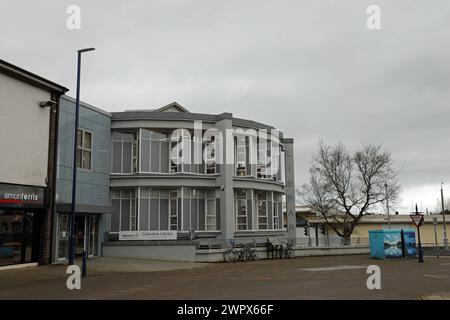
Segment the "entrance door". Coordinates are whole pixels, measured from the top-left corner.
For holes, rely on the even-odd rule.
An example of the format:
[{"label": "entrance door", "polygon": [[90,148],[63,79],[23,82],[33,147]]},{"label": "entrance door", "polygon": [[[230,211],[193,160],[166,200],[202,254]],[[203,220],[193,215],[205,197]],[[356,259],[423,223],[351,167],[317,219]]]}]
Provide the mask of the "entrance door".
[{"label": "entrance door", "polygon": [[[86,249],[89,257],[98,256],[98,216],[94,215],[83,215],[77,214],[75,218],[75,253],[77,256],[81,256]],[[68,257],[69,235],[70,231],[69,214],[59,214],[59,228],[58,233],[59,237],[58,242],[58,260],[66,260]]]},{"label": "entrance door", "polygon": [[86,241],[88,244],[88,253],[89,257],[97,256],[98,234],[98,217],[96,216],[87,216],[86,219],[88,232]]},{"label": "entrance door", "polygon": [[86,248],[85,240],[86,230],[86,216],[81,216],[77,215],[75,218],[75,254],[81,256]]},{"label": "entrance door", "polygon": [[64,260],[68,258],[68,253],[70,230],[69,216],[68,214],[64,214],[60,213],[58,217],[58,260]]}]

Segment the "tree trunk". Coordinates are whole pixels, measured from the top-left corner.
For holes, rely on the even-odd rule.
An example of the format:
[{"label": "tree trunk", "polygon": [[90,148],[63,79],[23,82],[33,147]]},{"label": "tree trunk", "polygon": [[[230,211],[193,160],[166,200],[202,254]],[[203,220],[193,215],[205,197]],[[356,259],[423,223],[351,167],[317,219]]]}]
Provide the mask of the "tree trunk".
[{"label": "tree trunk", "polygon": [[343,246],[347,246],[351,245],[351,241],[350,236],[347,237],[345,236],[341,238],[341,245]]}]

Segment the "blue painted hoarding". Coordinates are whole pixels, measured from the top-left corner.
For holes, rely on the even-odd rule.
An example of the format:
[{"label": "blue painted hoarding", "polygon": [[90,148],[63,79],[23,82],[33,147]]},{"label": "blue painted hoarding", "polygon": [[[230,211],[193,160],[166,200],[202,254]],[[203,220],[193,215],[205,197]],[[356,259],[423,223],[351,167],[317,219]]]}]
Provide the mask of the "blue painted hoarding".
[{"label": "blue painted hoarding", "polygon": [[385,259],[386,258],[397,258],[402,257],[402,243],[401,230],[369,230],[370,250],[370,254],[371,258]]},{"label": "blue painted hoarding", "polygon": [[410,257],[414,257],[417,255],[416,240],[416,234],[415,230],[411,229],[409,229],[403,231],[404,235],[404,240],[405,252],[406,256]]}]

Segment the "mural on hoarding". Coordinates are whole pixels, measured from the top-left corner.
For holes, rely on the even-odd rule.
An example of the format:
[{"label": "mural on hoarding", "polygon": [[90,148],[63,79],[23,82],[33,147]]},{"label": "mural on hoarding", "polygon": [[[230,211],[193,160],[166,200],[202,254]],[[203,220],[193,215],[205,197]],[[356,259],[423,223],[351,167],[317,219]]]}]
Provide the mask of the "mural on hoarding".
[{"label": "mural on hoarding", "polygon": [[405,246],[406,256],[414,256],[417,254],[416,241],[415,237],[415,233],[414,231],[410,232],[406,231],[404,233],[404,242]]},{"label": "mural on hoarding", "polygon": [[390,258],[401,257],[402,255],[402,251],[401,234],[399,233],[386,233],[384,236],[384,248],[385,256],[386,258]]}]

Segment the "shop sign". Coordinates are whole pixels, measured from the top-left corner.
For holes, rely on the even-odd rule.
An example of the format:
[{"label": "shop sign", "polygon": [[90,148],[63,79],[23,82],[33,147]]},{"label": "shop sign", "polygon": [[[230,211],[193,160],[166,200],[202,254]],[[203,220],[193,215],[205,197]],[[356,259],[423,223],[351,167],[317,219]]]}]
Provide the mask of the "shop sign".
[{"label": "shop sign", "polygon": [[159,230],[161,231],[123,231],[119,232],[119,240],[176,240],[177,238],[177,231]]},{"label": "shop sign", "polygon": [[19,185],[7,184],[0,184],[0,207],[23,208],[40,208],[45,207],[45,188]]}]

